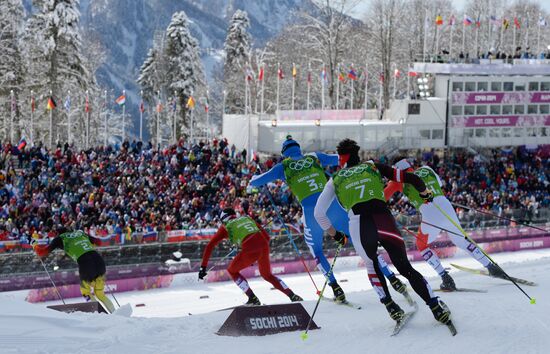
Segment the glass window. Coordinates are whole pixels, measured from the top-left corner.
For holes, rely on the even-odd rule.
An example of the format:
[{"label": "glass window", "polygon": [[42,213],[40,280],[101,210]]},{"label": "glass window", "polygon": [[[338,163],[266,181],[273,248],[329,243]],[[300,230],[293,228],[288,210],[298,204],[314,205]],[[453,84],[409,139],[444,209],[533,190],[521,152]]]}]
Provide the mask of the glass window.
[{"label": "glass window", "polygon": [[548,135],[548,129],[545,127],[542,127],[538,128],[538,136],[543,137],[549,136]]},{"label": "glass window", "polygon": [[462,115],[462,106],[452,106],[451,112],[452,110],[452,115]]},{"label": "glass window", "polygon": [[483,105],[480,105],[476,106],[476,114],[481,115],[486,115],[487,113],[487,106]]},{"label": "glass window", "polygon": [[493,128],[489,129],[489,137],[496,138],[498,138],[500,135],[500,129],[498,128]]},{"label": "glass window", "polygon": [[475,136],[478,137],[486,137],[486,129],[482,128],[477,128],[479,129],[475,129]]},{"label": "glass window", "polygon": [[472,92],[476,90],[476,83],[474,82],[465,82],[465,91],[467,91]]},{"label": "glass window", "polygon": [[514,137],[522,137],[523,135],[523,128],[516,128],[512,129],[514,130]]},{"label": "glass window", "polygon": [[519,83],[521,84],[516,84],[515,87],[515,91],[525,91],[525,84],[523,83]]},{"label": "glass window", "polygon": [[523,114],[524,112],[524,107],[525,109],[524,105],[515,105],[514,108],[514,113],[517,114]]},{"label": "glass window", "polygon": [[467,137],[473,137],[473,129],[469,128],[471,129],[464,129],[464,136]]},{"label": "glass window", "polygon": [[491,105],[490,108],[490,114],[493,115],[500,115],[501,113],[501,106],[499,105]]},{"label": "glass window", "polygon": [[478,82],[477,85],[477,90],[480,91],[488,91],[488,83],[486,82]]},{"label": "glass window", "polygon": [[432,130],[432,139],[443,139],[443,129],[434,129],[436,130]]},{"label": "glass window", "polygon": [[540,89],[540,91],[550,91],[550,82],[541,82]]},{"label": "glass window", "polygon": [[514,86],[513,82],[504,82],[503,85],[503,91],[513,91]]},{"label": "glass window", "polygon": [[528,107],[527,113],[530,114],[537,114],[538,110],[538,106],[536,105],[528,105],[527,109]]},{"label": "glass window", "polygon": [[527,127],[529,128],[526,128],[526,132],[528,137],[536,137],[536,128],[531,127]]},{"label": "glass window", "polygon": [[500,82],[491,82],[491,91],[502,91],[502,83]]},{"label": "glass window", "polygon": [[546,114],[550,113],[550,109],[549,105],[539,105],[539,113],[542,114]]},{"label": "glass window", "polygon": [[503,139],[505,137],[511,137],[511,128],[502,128],[502,135]]},{"label": "glass window", "polygon": [[511,105],[503,105],[502,108],[502,114],[512,114],[513,110],[513,106]]},{"label": "glass window", "polygon": [[529,86],[529,91],[538,91],[539,89],[539,82],[529,82],[528,88]]},{"label": "glass window", "polygon": [[430,131],[429,129],[427,130],[419,130],[419,134],[421,138],[426,139],[430,139]]},{"label": "glass window", "polygon": [[463,91],[464,90],[463,87],[463,82],[453,82],[452,89],[453,92],[459,91]]},{"label": "glass window", "polygon": [[467,105],[465,106],[464,107],[464,115],[474,115],[475,113],[475,106],[471,105]]}]

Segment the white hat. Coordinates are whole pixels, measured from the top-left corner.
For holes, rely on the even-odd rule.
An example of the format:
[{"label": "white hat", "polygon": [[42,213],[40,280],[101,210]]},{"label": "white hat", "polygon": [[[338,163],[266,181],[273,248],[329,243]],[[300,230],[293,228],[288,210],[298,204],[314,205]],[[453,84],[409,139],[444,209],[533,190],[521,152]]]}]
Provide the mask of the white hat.
[{"label": "white hat", "polygon": [[403,159],[395,163],[395,167],[400,170],[405,170],[412,167],[408,161],[406,160],[408,159]]}]

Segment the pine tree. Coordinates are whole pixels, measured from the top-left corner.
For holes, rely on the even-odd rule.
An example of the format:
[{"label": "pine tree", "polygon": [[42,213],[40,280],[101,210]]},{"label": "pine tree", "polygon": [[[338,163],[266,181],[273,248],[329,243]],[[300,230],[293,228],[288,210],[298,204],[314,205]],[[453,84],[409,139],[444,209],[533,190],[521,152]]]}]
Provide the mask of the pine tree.
[{"label": "pine tree", "polygon": [[238,10],[234,13],[230,23],[224,46],[225,55],[224,72],[224,86],[227,93],[226,100],[226,113],[243,113],[245,109],[244,105],[245,85],[243,85],[245,78],[245,74],[250,57],[251,39],[248,30],[250,27],[248,16],[245,11]]},{"label": "pine tree", "polygon": [[[0,113],[3,117],[2,127],[3,131],[2,138],[9,138],[9,125],[8,118],[11,114],[11,92],[13,89],[17,104],[21,96],[22,86],[24,82],[24,68],[21,53],[20,42],[24,13],[22,2],[21,0],[5,0],[0,2],[0,103],[0,107],[5,109],[0,109]],[[14,139],[18,139],[20,134],[18,121],[19,113],[19,109],[17,109],[17,114],[12,126],[15,130]],[[14,107],[17,108],[18,104]]]}]

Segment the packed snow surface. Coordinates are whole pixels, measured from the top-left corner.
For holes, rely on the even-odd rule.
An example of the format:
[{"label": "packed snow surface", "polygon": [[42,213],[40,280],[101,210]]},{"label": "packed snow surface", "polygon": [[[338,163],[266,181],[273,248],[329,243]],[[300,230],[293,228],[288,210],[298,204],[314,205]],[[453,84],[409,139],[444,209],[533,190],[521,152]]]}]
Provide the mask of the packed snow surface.
[{"label": "packed snow surface", "polygon": [[[452,337],[447,328],[435,322],[431,313],[414,293],[420,305],[419,311],[397,337],[390,337],[393,324],[368,282],[365,269],[336,269],[336,275],[350,300],[363,306],[362,311],[322,301],[314,320],[322,329],[309,332],[309,339],[301,340],[299,331],[260,337],[224,337],[215,334],[230,312],[217,310],[242,303],[247,300],[234,283],[196,283],[184,287],[116,294],[120,305],[131,304],[133,317],[127,317],[130,312],[128,306],[123,306],[119,315],[73,313],[67,314],[47,309],[45,304],[30,304],[23,301],[21,292],[0,294],[0,344],[2,353],[224,353],[272,353],[276,354],[295,353],[520,353],[547,353],[550,346],[550,249],[498,254],[493,257],[512,275],[538,282],[538,287],[523,286],[526,292],[537,299],[535,306],[512,284],[502,280],[451,270],[458,287],[488,290],[487,293],[438,293],[450,308],[459,335]],[[282,276],[293,290],[305,298],[304,306],[311,315],[315,304],[315,292],[308,275]],[[287,298],[261,279],[254,279],[249,283],[264,304],[285,303]],[[437,287],[440,281],[431,268],[422,261],[413,265],[426,276],[433,287]],[[445,266],[451,262],[477,268],[477,263],[468,257],[445,260]],[[408,305],[398,293],[393,297],[405,310]],[[314,278],[318,285],[322,285],[322,276],[316,271]]]}]

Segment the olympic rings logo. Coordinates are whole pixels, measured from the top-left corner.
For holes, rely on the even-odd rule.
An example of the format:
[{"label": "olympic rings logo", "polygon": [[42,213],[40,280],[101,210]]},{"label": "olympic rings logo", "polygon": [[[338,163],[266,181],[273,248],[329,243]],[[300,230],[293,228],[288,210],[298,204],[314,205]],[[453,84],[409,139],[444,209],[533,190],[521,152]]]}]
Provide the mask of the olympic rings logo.
[{"label": "olympic rings logo", "polygon": [[356,166],[351,168],[345,169],[343,169],[338,172],[338,176],[345,177],[349,177],[355,174],[357,174],[362,173],[368,169],[366,168],[368,167],[360,165],[362,166]]},{"label": "olympic rings logo", "polygon": [[304,159],[298,160],[290,162],[288,167],[292,170],[300,171],[301,170],[309,168],[313,165],[314,161],[311,157],[307,157]]}]

